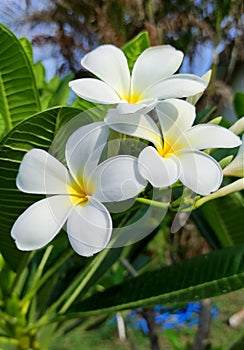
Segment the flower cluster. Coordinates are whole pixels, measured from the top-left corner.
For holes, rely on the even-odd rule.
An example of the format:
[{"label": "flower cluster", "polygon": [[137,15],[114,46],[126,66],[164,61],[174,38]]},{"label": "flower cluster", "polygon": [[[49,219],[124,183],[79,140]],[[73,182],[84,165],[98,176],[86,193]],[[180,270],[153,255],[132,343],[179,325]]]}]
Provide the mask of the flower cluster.
[{"label": "flower cluster", "polygon": [[[18,189],[27,193],[44,194],[45,198],[35,203],[23,212],[13,226],[11,234],[20,250],[33,250],[43,247],[55,237],[62,227],[66,229],[71,246],[81,256],[90,256],[104,249],[110,240],[113,230],[112,218],[108,208],[111,202],[121,202],[138,196],[148,184],[155,188],[161,188],[173,185],[178,181],[196,193],[205,196],[219,189],[223,178],[223,172],[218,162],[203,150],[219,147],[230,148],[241,145],[240,138],[226,128],[212,124],[204,124],[194,125],[196,114],[194,105],[189,102],[192,96],[202,94],[207,84],[204,79],[192,74],[173,74],[178,70],[183,58],[183,53],[168,45],[160,46],[147,49],[137,59],[131,74],[123,51],[111,45],[104,45],[87,54],[80,63],[98,78],[79,79],[70,82],[71,89],[79,96],[89,101],[113,106],[108,111],[103,121],[89,124],[76,129],[68,140],[65,147],[65,165],[46,151],[32,148],[23,158],[16,181]],[[138,138],[146,141],[145,146],[140,152],[138,157],[130,155],[117,155],[101,160],[111,129],[122,134]],[[230,170],[230,166],[225,169],[226,174]]]}]

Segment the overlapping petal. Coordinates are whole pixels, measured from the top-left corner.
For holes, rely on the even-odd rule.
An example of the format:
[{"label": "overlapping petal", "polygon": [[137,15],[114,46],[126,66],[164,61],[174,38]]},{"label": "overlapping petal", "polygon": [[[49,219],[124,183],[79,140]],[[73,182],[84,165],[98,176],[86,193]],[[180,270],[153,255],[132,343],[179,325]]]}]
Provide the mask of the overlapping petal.
[{"label": "overlapping petal", "polygon": [[11,235],[15,240],[17,247],[21,250],[29,251],[41,248],[50,242],[58,233],[66,221],[73,206],[69,196],[57,195],[38,201],[24,211],[24,213],[18,217],[11,230]]},{"label": "overlapping petal", "polygon": [[144,189],[146,185],[146,181],[142,178],[138,170],[137,164],[138,162],[137,158],[130,156],[126,156],[122,155],[108,159],[99,165],[95,170],[90,179],[90,181],[94,184],[95,188],[93,195],[95,198],[102,202],[116,202],[125,200],[131,198],[135,197]]},{"label": "overlapping petal", "polygon": [[85,55],[81,61],[81,65],[106,83],[116,91],[120,95],[122,91],[125,95],[129,95],[130,83],[130,74],[126,58],[122,50],[112,45],[102,45]]},{"label": "overlapping petal", "polygon": [[170,76],[176,72],[181,64],[183,59],[183,53],[177,50],[173,47],[169,45],[163,45],[146,49],[139,57],[135,63],[132,73],[131,82],[131,86],[132,92],[137,91],[143,92],[149,86],[153,85],[157,82]]},{"label": "overlapping petal", "polygon": [[221,184],[223,176],[221,167],[214,159],[205,153],[199,151],[185,150],[178,154],[177,155],[181,165],[181,170],[180,179],[182,183],[193,191],[201,195],[205,196],[218,189]]},{"label": "overlapping petal", "polygon": [[110,109],[105,117],[104,121],[108,126],[114,130],[124,134],[132,136],[141,138],[149,141],[153,143],[158,149],[162,149],[162,137],[158,128],[156,124],[152,119],[152,118],[147,115],[137,113],[133,115],[133,119],[130,115],[126,115],[120,116],[115,109]]},{"label": "overlapping petal", "polygon": [[159,102],[156,109],[158,117],[164,138],[176,140],[179,137],[187,130],[191,127],[196,117],[195,108],[193,105],[183,100],[175,99],[167,99],[167,100]]},{"label": "overlapping petal", "polygon": [[138,158],[138,167],[140,172],[142,176],[150,182],[153,186],[158,188],[163,187],[169,186],[178,180],[180,173],[180,166],[178,161],[176,157],[172,158],[162,158],[159,154],[154,147],[149,146],[142,150]]},{"label": "overlapping petal", "polygon": [[141,102],[136,104],[125,102],[127,101],[121,101],[116,108],[117,112],[120,114],[129,114],[140,113],[138,112],[145,114],[152,110],[157,104],[158,100],[157,98],[153,98],[151,99],[146,99],[139,101]]},{"label": "overlapping petal", "polygon": [[79,255],[86,256],[90,256],[100,251],[106,247],[111,237],[112,231],[112,222],[111,217],[108,211],[103,204],[98,201],[94,198],[89,198],[89,202],[83,206],[78,206],[74,207],[68,218],[67,225],[67,229],[68,237],[72,247]]},{"label": "overlapping petal", "polygon": [[67,182],[69,178],[69,175],[67,170],[62,163],[48,153],[43,150],[39,149],[33,149],[26,153],[21,163],[16,181],[17,187],[22,191],[27,193],[40,194],[67,194]]},{"label": "overlapping petal", "polygon": [[74,179],[78,182],[85,176],[91,172],[97,164],[101,155],[103,149],[107,141],[109,133],[109,128],[102,122],[98,122],[83,126],[75,131],[69,138],[67,142],[65,151],[66,161],[69,169]]}]

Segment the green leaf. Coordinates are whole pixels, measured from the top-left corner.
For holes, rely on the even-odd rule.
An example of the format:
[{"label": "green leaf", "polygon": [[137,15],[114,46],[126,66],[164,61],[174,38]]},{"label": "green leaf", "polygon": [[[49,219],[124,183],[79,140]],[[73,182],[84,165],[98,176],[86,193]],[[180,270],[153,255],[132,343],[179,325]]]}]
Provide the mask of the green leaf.
[{"label": "green leaf", "polygon": [[44,65],[40,62],[38,62],[33,65],[33,69],[36,82],[37,88],[39,90],[44,89],[46,85],[45,76],[46,74]]},{"label": "green leaf", "polygon": [[70,306],[76,299],[78,296],[81,297],[85,295],[89,290],[90,288],[95,287],[98,281],[104,274],[118,259],[121,253],[122,248],[118,248],[114,249],[105,249],[93,258],[84,270],[85,271],[81,271],[75,279],[70,285],[63,293],[60,300],[64,302],[59,312],[64,314]]},{"label": "green leaf", "polygon": [[0,113],[0,142],[2,138],[5,133],[5,124],[4,120],[1,115]]},{"label": "green leaf", "polygon": [[237,192],[237,193],[217,199],[208,202],[201,207],[200,210],[206,222],[211,228],[216,237],[220,243],[222,247],[226,247],[239,244],[244,244],[244,236],[242,231],[243,223],[244,200],[241,194]]},{"label": "green leaf", "polygon": [[100,121],[103,120],[106,114],[108,109],[112,107],[111,105],[106,105],[98,104],[92,103],[94,102],[87,101],[81,98],[76,98],[72,104],[72,107],[80,109],[80,111],[85,112],[91,117],[94,122]]},{"label": "green leaf", "polygon": [[192,301],[219,295],[243,288],[244,280],[244,245],[232,247],[214,251],[208,254],[193,258],[174,265],[153,271],[149,271],[116,286],[110,288],[100,293],[96,293],[92,296],[73,305],[70,309],[70,316],[79,309],[79,314],[103,312],[142,307],[161,303],[165,306],[179,303],[183,304]]},{"label": "green leaf", "polygon": [[60,79],[60,78],[55,76],[48,82],[45,81],[45,69],[41,62],[37,62],[34,66],[34,71],[37,83],[38,88],[40,93],[41,106],[43,110],[56,106],[62,106],[67,105],[70,93],[70,89],[68,85],[69,81],[73,78],[73,73],[68,74],[64,78]]},{"label": "green leaf", "polygon": [[204,214],[200,211],[202,210],[198,209],[192,212],[190,217],[196,226],[198,230],[207,242],[212,249],[217,249],[221,248],[221,245],[216,236],[214,232],[206,220]]},{"label": "green leaf", "polygon": [[238,340],[240,341],[238,341],[232,346],[230,350],[243,350],[244,348],[244,336],[243,336]]},{"label": "green leaf", "polygon": [[32,65],[33,63],[33,54],[32,45],[31,43],[27,38],[23,37],[24,38],[20,38],[19,40],[29,60]]},{"label": "green leaf", "polygon": [[[13,240],[10,236],[11,227],[20,214],[31,204],[41,198],[41,196],[22,193],[16,187],[15,182],[21,160],[26,152],[33,148],[40,148],[48,151],[51,144],[56,133],[59,128],[75,116],[79,114],[79,110],[72,108],[65,107],[52,109],[37,114],[27,120],[22,122],[11,131],[0,144],[0,233],[0,250],[8,263],[15,269],[19,267],[21,260],[25,258],[25,253],[18,251]],[[85,124],[93,121],[83,115],[82,120]]]},{"label": "green leaf", "polygon": [[[60,78],[56,76],[55,76],[47,83],[45,80],[45,76],[41,75],[42,82],[40,81],[39,80],[40,86],[43,85],[42,88],[42,90],[40,92],[40,97],[42,110],[49,109],[47,108],[52,107],[51,105],[51,101],[57,90],[60,83]],[[38,79],[38,71],[34,74],[36,75],[36,79]],[[41,65],[40,67],[39,65],[39,71],[40,69]]]},{"label": "green leaf", "polygon": [[39,101],[31,64],[19,40],[4,26],[0,24],[0,45],[1,49],[0,54],[0,113],[4,120],[6,133],[14,126],[23,120],[32,115],[40,110]]},{"label": "green leaf", "polygon": [[241,118],[243,115],[244,117],[244,92],[243,92],[239,91],[241,92],[236,92],[233,103],[235,111],[238,117]]},{"label": "green leaf", "polygon": [[59,106],[67,104],[67,101],[71,91],[68,85],[69,81],[73,79],[74,76],[73,73],[71,73],[67,75],[62,79],[60,80],[58,85],[56,91],[53,92],[51,102],[50,100],[49,107]]},{"label": "green leaf", "polygon": [[122,49],[127,58],[130,70],[131,72],[134,65],[134,64],[137,59],[144,50],[150,47],[150,43],[148,33],[146,32],[142,32],[126,44],[124,45]]}]

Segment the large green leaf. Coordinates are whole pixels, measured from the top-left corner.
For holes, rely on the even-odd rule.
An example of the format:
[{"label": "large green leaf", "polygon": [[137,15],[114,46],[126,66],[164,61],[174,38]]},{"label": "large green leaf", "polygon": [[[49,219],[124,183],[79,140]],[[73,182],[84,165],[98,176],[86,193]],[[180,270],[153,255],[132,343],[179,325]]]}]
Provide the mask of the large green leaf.
[{"label": "large green leaf", "polygon": [[103,120],[108,110],[108,109],[112,107],[112,105],[108,105],[96,104],[92,102],[84,100],[85,99],[80,98],[76,98],[72,104],[72,107],[80,109],[81,112],[84,112],[91,117],[94,122],[101,121]]},{"label": "large green leaf", "polygon": [[[210,201],[203,205],[199,210],[202,215],[204,220],[211,228],[216,237],[220,243],[222,247],[232,246],[230,245],[244,244],[243,225],[244,200],[241,194],[237,192],[231,195]],[[197,222],[198,218],[197,212],[194,220]]]},{"label": "large green leaf", "polygon": [[122,49],[127,58],[128,64],[131,71],[133,67],[135,62],[142,52],[146,49],[150,47],[150,43],[148,34],[147,32],[143,32],[139,34],[125,45]]},{"label": "large green leaf", "polygon": [[[55,108],[39,113],[17,125],[5,138],[0,145],[0,250],[5,258],[12,267],[17,268],[25,254],[17,250],[13,241],[10,235],[11,227],[17,218],[27,207],[40,198],[39,196],[22,193],[16,187],[15,183],[20,163],[25,153],[32,148],[39,148],[48,150],[58,129],[69,120],[81,112],[77,109],[65,107],[63,108]],[[92,121],[82,116],[82,122],[87,123]]]},{"label": "large green leaf", "polygon": [[[59,83],[56,90],[54,92],[53,90],[52,99],[50,100],[49,107],[51,107],[63,105],[67,105],[67,101],[71,91],[68,85],[69,81],[73,79],[74,74],[72,73],[67,74],[64,78],[59,80]],[[47,87],[48,89],[49,85],[47,82]]]},{"label": "large green leaf", "polygon": [[7,133],[14,126],[23,120],[32,115],[40,110],[39,100],[38,96],[31,64],[23,47],[17,38],[7,28],[0,24],[0,48],[1,46],[0,55],[0,113],[5,123],[5,132]]},{"label": "large green leaf", "polygon": [[244,245],[241,245],[214,251],[208,254],[187,260],[181,263],[177,264],[157,270],[144,273],[121,284],[110,288],[101,293],[97,293],[90,297],[72,306],[70,316],[79,310],[80,314],[87,313],[93,313],[141,307],[161,303],[164,305],[183,303],[219,295],[239,289],[244,286]]},{"label": "large green leaf", "polygon": [[20,38],[19,41],[23,48],[29,60],[29,61],[32,65],[34,64],[33,61],[33,51],[31,42],[26,38],[24,37],[22,38]]}]

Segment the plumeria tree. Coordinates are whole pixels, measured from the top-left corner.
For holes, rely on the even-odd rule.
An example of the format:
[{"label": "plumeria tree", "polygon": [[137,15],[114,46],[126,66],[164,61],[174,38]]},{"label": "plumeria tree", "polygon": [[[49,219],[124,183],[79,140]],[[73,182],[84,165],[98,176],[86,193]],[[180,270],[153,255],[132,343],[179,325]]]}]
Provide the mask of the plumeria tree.
[{"label": "plumeria tree", "polygon": [[[110,45],[101,46],[87,54],[82,60],[82,65],[93,73],[96,77],[74,80],[71,75],[63,81],[54,79],[48,85],[43,77],[43,65],[33,63],[31,46],[27,40],[19,40],[5,27],[0,25],[1,52],[0,57],[0,115],[2,140],[0,146],[0,194],[1,229],[0,292],[0,343],[16,349],[46,349],[54,333],[65,321],[94,315],[103,321],[109,313],[125,309],[150,306],[161,301],[165,305],[173,305],[223,294],[243,287],[243,264],[244,242],[240,230],[243,206],[241,191],[244,187],[242,155],[244,150],[240,136],[243,131],[243,118],[231,127],[203,111],[197,115],[194,105],[207,88],[209,73],[203,77],[187,74],[176,74],[183,57],[182,53],[170,46],[151,47],[145,31],[120,49]],[[120,263],[126,261],[128,266],[134,268],[135,256],[139,257],[143,248],[164,230],[177,233],[190,215],[210,247],[209,252],[168,266],[165,262],[158,265],[142,263],[132,280],[124,273],[117,286],[113,278],[108,285],[106,281]],[[66,102],[71,88],[78,96],[71,105]],[[184,221],[179,221],[183,213]]]}]

